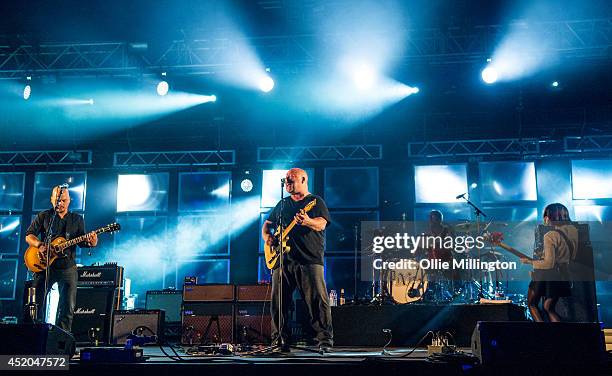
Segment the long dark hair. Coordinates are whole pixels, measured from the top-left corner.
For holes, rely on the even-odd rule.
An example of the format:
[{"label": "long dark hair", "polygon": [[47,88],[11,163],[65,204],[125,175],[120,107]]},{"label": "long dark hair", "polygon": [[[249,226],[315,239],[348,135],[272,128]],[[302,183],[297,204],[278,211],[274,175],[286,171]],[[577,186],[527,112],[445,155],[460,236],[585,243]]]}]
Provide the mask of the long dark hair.
[{"label": "long dark hair", "polygon": [[558,224],[567,223],[571,222],[568,209],[563,205],[559,203],[548,204],[544,210],[543,217],[548,217],[550,221],[554,224]]}]

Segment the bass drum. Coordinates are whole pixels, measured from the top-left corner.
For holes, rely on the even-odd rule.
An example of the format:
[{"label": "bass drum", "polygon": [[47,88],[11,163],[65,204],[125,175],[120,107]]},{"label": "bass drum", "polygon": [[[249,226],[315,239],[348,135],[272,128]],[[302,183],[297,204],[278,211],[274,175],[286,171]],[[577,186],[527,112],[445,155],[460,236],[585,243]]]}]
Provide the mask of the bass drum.
[{"label": "bass drum", "polygon": [[418,268],[416,269],[404,269],[391,271],[389,287],[393,301],[399,304],[404,304],[418,301],[422,299],[427,289],[428,283],[427,276],[422,269]]}]

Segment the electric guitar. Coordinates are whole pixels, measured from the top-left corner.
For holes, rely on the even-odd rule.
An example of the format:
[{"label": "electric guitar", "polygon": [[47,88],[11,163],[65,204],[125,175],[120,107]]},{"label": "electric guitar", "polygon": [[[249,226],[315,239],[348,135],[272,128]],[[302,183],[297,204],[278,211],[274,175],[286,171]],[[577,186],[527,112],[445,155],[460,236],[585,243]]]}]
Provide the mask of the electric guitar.
[{"label": "electric guitar", "polygon": [[[264,244],[264,252],[266,264],[269,269],[273,269],[277,267],[280,254],[290,251],[290,247],[287,246],[288,236],[297,223],[295,217],[290,224],[283,230],[283,239],[279,239],[280,235],[280,226],[278,226],[274,234],[274,238],[272,245]],[[310,211],[316,204],[316,199],[312,199],[304,208],[300,210],[301,215]]]},{"label": "electric guitar", "polygon": [[[38,247],[31,246],[25,251],[24,260],[26,265],[29,270],[36,273],[44,271],[49,266],[58,258],[65,257],[64,250],[70,247],[86,240],[89,233],[88,233],[73,239],[67,240],[61,236],[54,238],[51,242],[49,249],[41,252]],[[93,231],[97,234],[108,232],[112,233],[120,230],[120,225],[117,223],[113,223]]]},{"label": "electric guitar", "polygon": [[524,258],[529,260],[533,260],[533,258],[529,256],[502,242],[503,238],[503,233],[499,232],[494,232],[492,233],[485,233],[483,236],[486,240],[499,247],[520,258]]}]

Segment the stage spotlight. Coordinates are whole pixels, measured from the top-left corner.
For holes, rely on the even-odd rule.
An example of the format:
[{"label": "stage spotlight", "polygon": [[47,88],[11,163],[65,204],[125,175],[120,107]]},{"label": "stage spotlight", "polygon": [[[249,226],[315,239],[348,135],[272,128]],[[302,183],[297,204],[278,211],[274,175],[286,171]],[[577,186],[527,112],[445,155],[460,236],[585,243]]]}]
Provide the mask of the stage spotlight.
[{"label": "stage spotlight", "polygon": [[91,99],[87,100],[87,102],[89,105],[93,105],[94,103],[94,99],[90,98]]},{"label": "stage spotlight", "polygon": [[160,96],[164,96],[168,93],[169,89],[169,84],[164,79],[157,84],[157,94]]},{"label": "stage spotlight", "polygon": [[352,78],[355,85],[359,90],[367,90],[371,89],[374,85],[376,81],[376,74],[372,68],[364,64],[357,67],[353,70]]},{"label": "stage spotlight", "polygon": [[498,73],[495,68],[491,67],[492,66],[487,66],[486,68],[482,70],[481,74],[482,78],[483,81],[488,84],[492,84],[497,81],[498,77]]},{"label": "stage spotlight", "polygon": [[30,98],[31,94],[31,86],[28,84],[26,84],[23,90],[23,98],[24,100],[28,100]]},{"label": "stage spotlight", "polygon": [[211,95],[210,97],[209,95],[210,102],[216,102],[217,98],[216,95]]},{"label": "stage spotlight", "polygon": [[557,81],[553,81],[555,82],[552,82],[551,86],[556,88],[557,87],[559,86],[559,82]]},{"label": "stage spotlight", "polygon": [[243,192],[250,192],[253,188],[253,184],[251,180],[247,178],[242,180],[240,186]]},{"label": "stage spotlight", "polygon": [[474,182],[473,182],[470,187],[472,188],[470,189],[476,189],[478,186],[478,184]]},{"label": "stage spotlight", "polygon": [[258,85],[260,90],[264,92],[269,92],[274,88],[275,84],[273,79],[269,76],[263,76],[259,81]]}]

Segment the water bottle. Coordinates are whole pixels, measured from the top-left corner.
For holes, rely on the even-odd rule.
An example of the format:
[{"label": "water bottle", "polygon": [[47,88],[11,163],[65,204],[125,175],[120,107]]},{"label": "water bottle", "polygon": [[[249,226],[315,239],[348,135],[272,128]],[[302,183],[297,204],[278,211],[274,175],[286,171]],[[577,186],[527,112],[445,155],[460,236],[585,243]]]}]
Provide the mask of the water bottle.
[{"label": "water bottle", "polygon": [[337,295],[335,290],[331,290],[329,294],[330,306],[337,306]]}]

